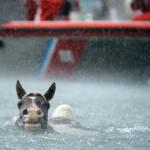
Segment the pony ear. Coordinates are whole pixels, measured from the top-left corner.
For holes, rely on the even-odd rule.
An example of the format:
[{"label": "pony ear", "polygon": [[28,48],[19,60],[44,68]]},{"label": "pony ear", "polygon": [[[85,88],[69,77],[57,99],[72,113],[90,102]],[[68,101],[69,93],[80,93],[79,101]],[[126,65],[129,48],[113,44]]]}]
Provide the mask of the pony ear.
[{"label": "pony ear", "polygon": [[16,85],[16,89],[17,95],[19,99],[23,99],[22,98],[26,93],[26,92],[23,88],[19,80],[17,80]]},{"label": "pony ear", "polygon": [[44,95],[47,101],[48,101],[53,98],[56,88],[56,84],[54,82],[49,88],[45,94]]}]

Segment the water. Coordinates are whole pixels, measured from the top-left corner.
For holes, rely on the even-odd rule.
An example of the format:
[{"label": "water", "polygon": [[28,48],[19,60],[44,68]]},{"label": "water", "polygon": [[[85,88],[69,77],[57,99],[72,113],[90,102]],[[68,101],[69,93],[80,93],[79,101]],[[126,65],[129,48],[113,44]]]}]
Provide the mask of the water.
[{"label": "water", "polygon": [[[70,150],[138,150],[148,150],[150,146],[150,87],[148,86],[139,85],[124,83],[103,82],[89,79],[90,80],[78,80],[76,79],[67,81],[55,79],[57,87],[55,98],[51,102],[51,107],[49,114],[49,116],[57,106],[64,103],[71,105],[74,109],[75,118],[84,126],[96,129],[96,132],[72,131],[68,131],[58,134],[48,131],[28,131],[17,128],[14,124],[15,116],[17,116],[18,112],[16,105],[17,101],[15,90],[15,86],[16,78],[10,78],[6,79],[2,78],[0,80],[0,143],[0,150]],[[22,77],[21,81],[24,88],[28,91],[39,91],[44,93],[53,81],[51,80],[23,79]]]}]

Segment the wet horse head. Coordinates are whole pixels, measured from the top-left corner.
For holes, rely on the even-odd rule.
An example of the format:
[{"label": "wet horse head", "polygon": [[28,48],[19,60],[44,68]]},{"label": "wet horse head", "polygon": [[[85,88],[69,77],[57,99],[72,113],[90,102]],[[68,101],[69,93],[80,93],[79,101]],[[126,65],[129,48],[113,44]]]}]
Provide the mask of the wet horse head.
[{"label": "wet horse head", "polygon": [[17,95],[19,99],[18,105],[19,113],[19,117],[16,123],[18,123],[16,124],[25,128],[47,128],[48,116],[48,111],[50,107],[49,101],[53,98],[55,91],[56,87],[55,83],[52,84],[44,95],[43,95],[39,93],[26,93],[26,92],[23,88],[19,80],[17,80],[16,87]]}]

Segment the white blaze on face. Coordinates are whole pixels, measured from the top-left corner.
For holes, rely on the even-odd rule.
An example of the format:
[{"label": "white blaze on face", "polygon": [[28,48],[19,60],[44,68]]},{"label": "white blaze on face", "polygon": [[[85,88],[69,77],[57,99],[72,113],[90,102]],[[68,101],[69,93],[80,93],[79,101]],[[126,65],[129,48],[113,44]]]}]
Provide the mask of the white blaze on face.
[{"label": "white blaze on face", "polygon": [[[28,114],[24,115],[24,121],[26,122],[25,125],[26,128],[35,128],[40,127],[40,123],[38,123],[38,116],[37,112],[39,109],[35,103],[36,96],[29,96],[29,98],[30,98],[32,102],[32,106],[28,108],[28,112],[30,112]],[[36,123],[33,123],[34,122]]]},{"label": "white blaze on face", "polygon": [[36,106],[35,101],[36,97],[34,96],[32,96],[28,97],[32,100],[32,104],[35,106]]},{"label": "white blaze on face", "polygon": [[63,117],[69,119],[73,119],[72,107],[66,104],[61,104],[63,105],[58,106],[53,113],[51,117],[54,118],[59,117]]}]

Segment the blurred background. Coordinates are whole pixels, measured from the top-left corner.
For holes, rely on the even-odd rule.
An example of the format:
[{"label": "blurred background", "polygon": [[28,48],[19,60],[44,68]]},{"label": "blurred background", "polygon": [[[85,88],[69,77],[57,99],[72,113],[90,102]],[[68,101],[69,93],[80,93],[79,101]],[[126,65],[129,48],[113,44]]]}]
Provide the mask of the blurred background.
[{"label": "blurred background", "polygon": [[[126,36],[125,32],[129,30],[124,29],[124,36],[105,36],[105,31],[103,36],[94,36],[88,37],[80,35],[76,38],[73,36],[68,37],[66,36],[35,36],[31,34],[29,37],[21,36],[18,37],[14,36],[0,36],[0,60],[1,74],[6,75],[6,71],[8,75],[17,74],[36,75],[38,76],[43,75],[59,75],[63,74],[65,76],[68,74],[72,75],[93,76],[97,76],[98,78],[109,77],[113,79],[120,77],[121,78],[149,82],[150,63],[149,59],[150,49],[149,36],[141,36],[139,32],[141,30],[134,31],[138,34],[134,36]],[[56,18],[41,18],[41,22],[46,20],[51,22],[56,20],[79,21],[87,22],[99,21],[105,23],[102,21],[110,21],[108,24],[112,22],[135,22],[131,19],[137,15],[141,15],[145,6],[142,2],[135,10],[131,6],[131,0],[81,0],[77,1],[73,0],[69,0],[72,5],[70,13],[67,5],[63,7],[62,15],[69,15],[69,19],[64,17],[60,19]],[[7,22],[14,21],[36,21],[36,13],[38,16],[38,8],[33,19],[32,16],[34,8],[39,4],[39,0],[0,0],[0,21],[1,25]],[[149,33],[149,29],[144,29],[144,33]],[[42,9],[47,11],[46,5]],[[148,7],[148,13],[150,8]],[[119,31],[120,34],[123,31]]]},{"label": "blurred background", "polygon": [[[126,1],[118,0],[92,0],[94,1],[88,0],[80,0],[80,6],[84,14],[87,13],[91,13],[94,15],[94,19],[98,20],[102,19],[107,20],[130,20],[132,15],[132,12],[130,8],[130,4],[131,0],[124,0]],[[0,0],[0,11],[1,15],[0,19],[0,23],[6,22],[12,20],[26,20],[25,13],[23,2],[25,0],[12,0],[14,1],[8,0],[4,0],[6,1]],[[94,10],[94,9],[97,9],[95,13]]]}]

